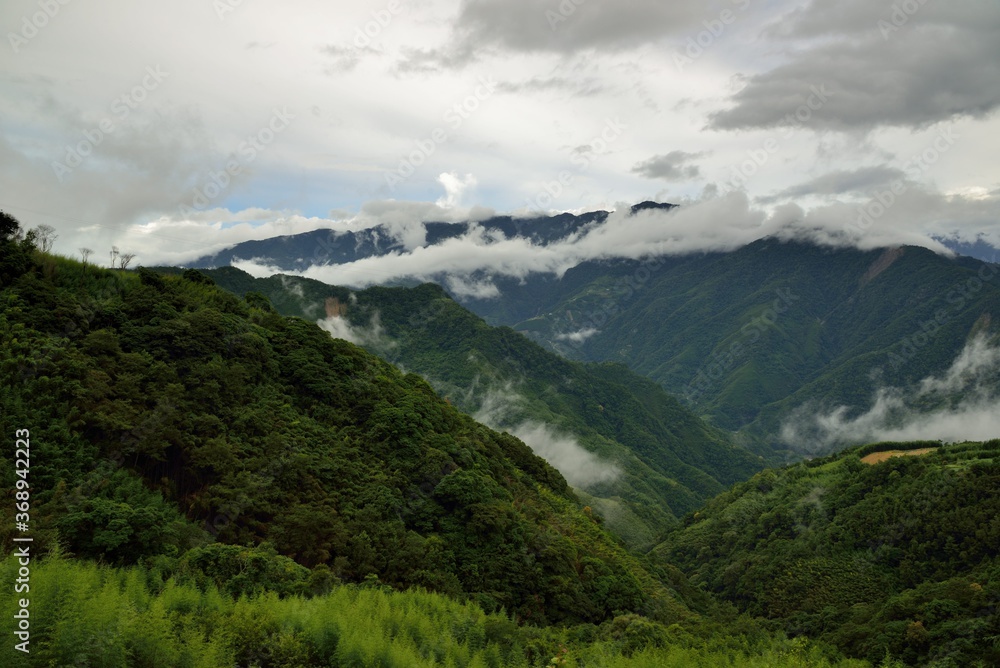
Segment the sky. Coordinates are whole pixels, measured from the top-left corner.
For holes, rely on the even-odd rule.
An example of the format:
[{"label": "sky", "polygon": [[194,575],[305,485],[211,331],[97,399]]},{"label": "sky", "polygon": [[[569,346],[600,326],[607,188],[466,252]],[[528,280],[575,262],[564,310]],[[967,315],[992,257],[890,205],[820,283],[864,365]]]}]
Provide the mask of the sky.
[{"label": "sky", "polygon": [[[672,213],[652,212],[630,227],[625,254],[636,255],[647,244],[672,252],[733,247],[768,233],[860,247],[912,242],[939,249],[932,236],[1000,244],[1000,4],[994,0],[818,0],[801,2],[756,0],[375,0],[371,2],[230,0],[3,0],[0,11],[0,206],[29,227],[45,224],[56,228],[55,252],[76,257],[85,246],[106,263],[112,245],[136,255],[135,265],[181,264],[244,240],[329,228],[354,230],[387,221],[419,244],[413,226],[427,220],[480,220],[496,213],[526,216],[559,211],[618,210],[647,199],[682,205]],[[583,239],[593,250],[565,247],[568,258],[609,252],[621,237],[608,233]],[[566,259],[546,257],[541,266],[562,267]],[[478,253],[488,264],[497,254]]]}]

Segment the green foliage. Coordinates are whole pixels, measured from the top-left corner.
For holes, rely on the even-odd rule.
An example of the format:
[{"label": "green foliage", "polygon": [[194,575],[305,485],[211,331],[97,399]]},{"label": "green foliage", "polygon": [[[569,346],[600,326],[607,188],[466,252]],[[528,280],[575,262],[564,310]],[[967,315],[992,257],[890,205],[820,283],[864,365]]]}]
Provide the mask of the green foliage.
[{"label": "green foliage", "polygon": [[194,283],[209,285],[213,285],[214,281],[203,273],[195,269],[185,269],[182,275],[183,278]]},{"label": "green foliage", "polygon": [[[630,613],[602,623],[565,629],[518,626],[502,613],[487,613],[475,604],[465,604],[419,589],[401,593],[360,586],[337,586],[326,594],[310,598],[265,593],[235,597],[209,583],[197,586],[182,579],[159,580],[144,568],[112,569],[56,557],[33,563],[29,609],[31,629],[30,655],[15,650],[13,641],[0,644],[0,665],[33,667],[78,665],[139,668],[254,666],[262,668],[296,668],[338,666],[513,668],[554,665],[580,668],[725,666],[863,668],[859,662],[831,660],[821,648],[803,641],[747,635],[715,635],[705,640]],[[6,593],[0,597],[0,616],[10,620],[18,609],[17,601]],[[0,576],[9,583],[19,565],[14,557],[0,561]]]},{"label": "green foliage", "polygon": [[1000,635],[1000,620],[995,607],[1000,594],[1000,464],[993,459],[997,451],[993,443],[945,445],[926,455],[894,457],[875,465],[861,464],[859,456],[888,449],[915,449],[928,443],[880,444],[855,449],[810,465],[799,464],[779,471],[768,470],[711,501],[704,509],[693,514],[654,551],[657,556],[676,565],[690,575],[694,584],[714,592],[750,613],[771,618],[789,633],[810,635],[834,643],[848,653],[879,663],[887,653],[909,665],[954,665],[997,664],[1000,658],[994,639]]},{"label": "green foliage", "polygon": [[34,263],[34,232],[24,233],[18,220],[0,209],[0,287],[5,286],[26,272]]},{"label": "green foliage", "polygon": [[[995,267],[967,258],[949,258],[918,247],[861,251],[763,239],[731,252],[694,254],[635,261],[593,261],[573,267],[557,280],[542,276],[496,282],[504,298],[470,301],[468,306],[489,322],[512,326],[546,347],[580,360],[621,362],[679,396],[687,397],[687,405],[722,427],[738,431],[775,463],[785,461],[788,445],[777,441],[780,424],[790,411],[812,401],[831,406],[867,407],[876,389],[887,385],[905,387],[948,368],[972,332],[997,332],[996,313],[1000,311],[1000,274]],[[569,345],[564,335],[586,329],[597,330],[580,345]]]},{"label": "green foliage", "polygon": [[203,588],[210,582],[221,590],[235,597],[270,592],[285,595],[305,592],[310,579],[310,571],[289,558],[279,555],[270,544],[252,547],[220,544],[216,543],[190,550],[183,555],[178,566],[178,574],[192,578]]},{"label": "green foliage", "polygon": [[[665,585],[644,571],[642,564],[580,509],[561,475],[515,438],[486,429],[443,400],[424,382],[301,319],[277,316],[260,295],[244,300],[202,280],[139,269],[135,272],[109,271],[53,257],[51,270],[28,269],[0,292],[0,385],[0,429],[31,429],[33,509],[37,550],[62,548],[79,557],[117,564],[155,563],[231,592],[271,591],[285,595],[373,577],[393,589],[420,586],[468,598],[532,622],[594,623],[672,596]],[[14,528],[12,502],[0,509],[0,539],[7,540]],[[14,489],[15,468],[4,466],[0,481],[6,490]],[[672,620],[693,614],[681,607],[661,612]]]},{"label": "green foliage", "polygon": [[[512,429],[522,424],[548,424],[556,433],[568,435],[623,474],[613,479],[572,481],[611,530],[623,537],[631,548],[645,549],[653,545],[666,526],[733,482],[744,479],[762,467],[761,459],[732,444],[727,435],[704,424],[656,385],[615,364],[587,365],[568,361],[545,350],[509,328],[489,326],[448,297],[440,287],[428,283],[414,288],[373,287],[356,293],[308,279],[285,276],[255,279],[231,267],[207,271],[221,286],[255,300],[258,293],[265,295],[279,312],[315,320],[328,314],[324,307],[332,304],[342,321],[357,331],[379,333],[361,337],[369,350],[432,381],[437,392],[469,414],[479,414],[496,426]],[[545,470],[538,470],[530,453],[515,454],[512,439],[502,441],[509,457],[540,481],[556,485]]]},{"label": "green foliage", "polygon": [[18,220],[11,215],[1,210],[0,211],[0,242],[6,242],[11,240],[16,237],[20,229],[20,224]]}]

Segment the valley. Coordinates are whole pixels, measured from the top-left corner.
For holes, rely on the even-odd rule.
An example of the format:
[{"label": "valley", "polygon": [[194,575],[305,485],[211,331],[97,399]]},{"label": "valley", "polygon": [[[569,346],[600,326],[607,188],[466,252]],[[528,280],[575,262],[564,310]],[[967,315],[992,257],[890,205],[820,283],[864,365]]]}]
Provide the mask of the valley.
[{"label": "valley", "polygon": [[[902,295],[908,256],[930,272],[935,285],[966,285],[953,318],[940,318],[941,343],[968,327],[962,348],[928,343],[892,379],[911,379],[913,403],[892,407],[935,412],[989,399],[997,368],[990,311],[996,298],[987,280],[972,294],[969,280],[987,266],[930,257],[915,249],[836,256],[833,268],[799,274],[792,288],[778,280],[778,258],[824,251],[772,243],[752,248],[773,269],[737,283],[720,269],[742,256],[661,258],[655,264],[581,267],[591,277],[561,297],[562,320],[540,315],[508,326],[490,324],[433,283],[355,289],[288,274],[259,279],[234,267],[109,270],[42,253],[26,238],[5,240],[3,333],[4,425],[32,425],[35,553],[45,555],[32,572],[36,599],[63,620],[35,622],[40,661],[58,662],[79,651],[69,624],[89,634],[115,628],[113,645],[85,652],[96,661],[113,650],[139,663],[168,655],[170,664],[363,665],[448,661],[469,665],[744,665],[887,666],[994,660],[997,532],[996,442],[896,441],[821,450],[822,433],[783,432],[803,442],[781,449],[761,426],[772,405],[763,386],[808,398],[788,380],[815,368],[814,386],[832,383],[833,397],[863,396],[870,382],[817,361],[849,349],[868,359],[897,353],[893,338],[924,315],[885,314],[890,295]],[[712,360],[701,395],[672,395],[664,385],[640,374],[696,358],[680,349],[659,366],[634,364],[686,336]],[[560,339],[553,327],[578,326],[612,293],[605,290],[637,266],[649,272],[590,335]],[[705,405],[726,406],[716,381],[754,398],[759,416],[734,432]],[[822,276],[851,276],[842,305],[821,296]],[[371,618],[365,640],[331,612],[336,606]],[[607,329],[624,337],[615,361],[594,361]],[[70,609],[54,588],[62,577],[75,597],[118,612],[110,617],[83,603]],[[687,323],[625,335],[628,315],[650,323]],[[746,376],[762,360],[785,359],[778,375]],[[792,343],[822,311],[813,349]],[[872,331],[845,324],[869,308]],[[253,631],[246,614],[265,620]]]}]

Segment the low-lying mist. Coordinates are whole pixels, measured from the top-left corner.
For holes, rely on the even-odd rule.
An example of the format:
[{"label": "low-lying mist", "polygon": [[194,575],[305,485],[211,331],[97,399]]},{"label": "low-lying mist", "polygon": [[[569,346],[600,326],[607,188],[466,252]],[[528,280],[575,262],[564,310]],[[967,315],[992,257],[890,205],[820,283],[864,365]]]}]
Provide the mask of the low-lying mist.
[{"label": "low-lying mist", "polygon": [[909,388],[887,387],[877,389],[869,409],[859,415],[852,415],[851,407],[839,406],[831,410],[818,410],[815,405],[803,405],[786,419],[780,430],[780,440],[794,449],[805,452],[818,453],[862,443],[881,441],[936,440],[949,442],[989,440],[1000,437],[1000,348],[982,334],[969,341],[948,370],[939,376],[929,376]]},{"label": "low-lying mist", "polygon": [[584,489],[596,484],[613,481],[621,474],[621,470],[615,465],[584,448],[572,435],[559,432],[545,423],[535,420],[518,419],[524,400],[508,386],[502,390],[490,389],[484,393],[479,410],[472,416],[478,421],[492,428],[509,433],[526,443],[532,450],[560,472],[572,486]]}]

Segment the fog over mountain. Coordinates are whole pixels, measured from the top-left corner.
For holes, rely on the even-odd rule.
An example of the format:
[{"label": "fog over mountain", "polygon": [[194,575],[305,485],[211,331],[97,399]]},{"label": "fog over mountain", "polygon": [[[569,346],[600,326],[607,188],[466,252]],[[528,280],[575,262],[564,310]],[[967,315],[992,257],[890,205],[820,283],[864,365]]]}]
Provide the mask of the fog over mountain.
[{"label": "fog over mountain", "polygon": [[[839,205],[806,211],[794,204],[786,204],[769,213],[752,205],[743,192],[734,193],[685,203],[681,206],[634,208],[622,203],[614,211],[589,213],[561,226],[562,236],[551,234],[552,219],[490,219],[467,225],[453,225],[450,234],[428,238],[435,227],[416,221],[403,228],[380,226],[347,236],[354,244],[354,253],[334,253],[331,247],[341,234],[334,232],[312,234],[313,254],[277,261],[271,256],[281,248],[274,240],[257,245],[250,243],[215,257],[201,258],[194,266],[213,266],[221,258],[259,277],[287,271],[333,284],[363,286],[401,279],[429,280],[445,275],[453,292],[462,296],[499,296],[488,280],[468,282],[476,275],[522,278],[533,273],[561,274],[584,261],[607,259],[634,259],[705,252],[730,251],[765,237],[843,248],[851,247],[863,250],[902,245],[918,245],[949,256],[954,251],[930,233],[904,224],[920,203],[901,198],[877,225],[867,225],[864,218],[844,224],[846,212]],[[540,234],[535,229],[549,227]]]},{"label": "fog over mountain", "polygon": [[[333,281],[376,282],[404,271],[419,277],[437,262],[459,273],[488,266],[503,274],[560,270],[574,261],[613,253],[634,258],[648,244],[667,252],[732,248],[771,232],[866,248],[882,243],[999,245],[1000,124],[999,5],[988,2],[894,4],[859,0],[755,3],[743,0],[620,3],[450,0],[322,4],[303,0],[278,5],[183,0],[163,9],[104,0],[43,11],[35,1],[15,0],[0,7],[8,55],[0,66],[0,180],[4,206],[29,228],[42,224],[55,228],[54,251],[69,255],[91,247],[94,262],[107,264],[114,245],[143,265],[190,263],[243,242],[324,229],[346,232],[383,227],[400,246],[394,269],[373,261],[322,275]],[[528,218],[562,212],[627,211],[627,204],[649,200],[682,205],[674,214],[641,216],[621,239],[615,216],[606,228],[543,251],[526,243],[494,243],[476,234],[424,252],[425,222],[483,221],[497,214]]]},{"label": "fog over mountain", "polygon": [[0,424],[8,439],[1,467],[0,577],[17,595],[0,597],[1,666],[743,666],[839,668],[1000,665],[1000,66],[1000,0],[285,0],[2,0],[0,21]]}]

